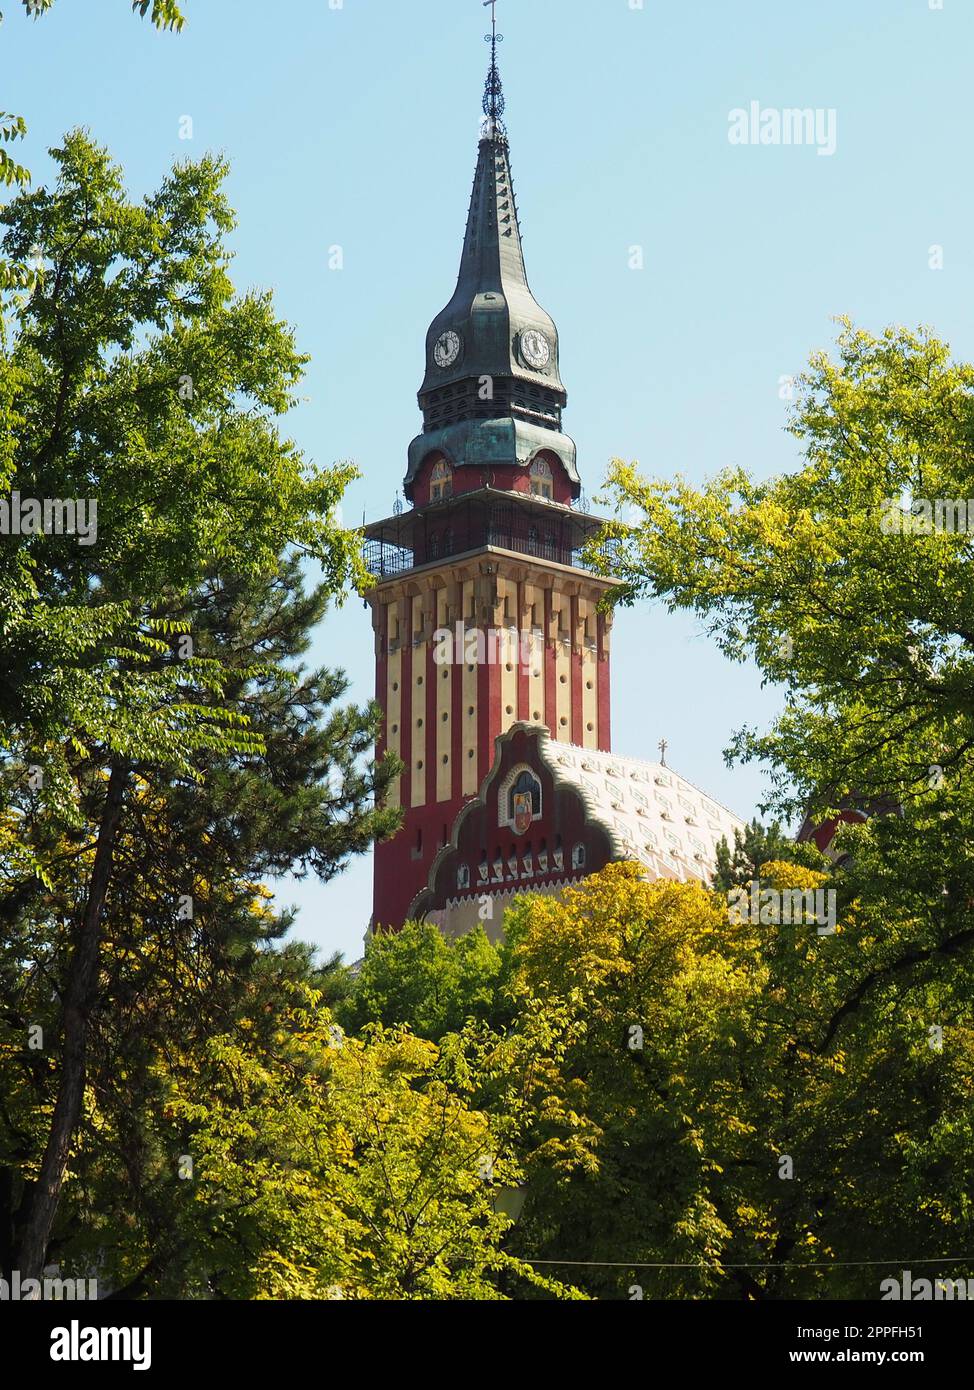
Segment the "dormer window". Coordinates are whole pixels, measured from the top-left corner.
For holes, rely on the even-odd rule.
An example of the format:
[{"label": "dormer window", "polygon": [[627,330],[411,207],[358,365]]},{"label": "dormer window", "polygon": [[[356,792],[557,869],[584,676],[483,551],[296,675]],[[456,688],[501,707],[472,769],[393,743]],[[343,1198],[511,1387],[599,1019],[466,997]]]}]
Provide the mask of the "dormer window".
[{"label": "dormer window", "polygon": [[430,502],[436,502],[444,500],[452,496],[453,470],[447,462],[441,459],[434,465],[430,479]]},{"label": "dormer window", "polygon": [[530,494],[549,500],[553,500],[553,482],[551,468],[547,461],[542,458],[538,458],[530,465]]}]

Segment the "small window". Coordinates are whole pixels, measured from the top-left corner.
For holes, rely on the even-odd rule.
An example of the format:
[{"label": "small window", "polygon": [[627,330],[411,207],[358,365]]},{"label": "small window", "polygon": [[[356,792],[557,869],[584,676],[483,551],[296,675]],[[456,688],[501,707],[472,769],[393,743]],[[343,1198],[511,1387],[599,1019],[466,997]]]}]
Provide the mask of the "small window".
[{"label": "small window", "polygon": [[572,854],[572,865],[573,869],[578,870],[584,868],[586,863],[586,850],[584,844],[579,843],[573,847]]},{"label": "small window", "polygon": [[444,500],[452,496],[452,488],[453,470],[445,460],[439,460],[433,467],[430,480],[430,501],[434,502]]},{"label": "small window", "polygon": [[538,458],[530,465],[530,492],[534,495],[549,500],[553,500],[553,484],[551,468],[547,461],[542,458]]},{"label": "small window", "polygon": [[469,889],[470,883],[470,870],[468,864],[462,864],[458,867],[457,874],[457,888],[461,891]]}]

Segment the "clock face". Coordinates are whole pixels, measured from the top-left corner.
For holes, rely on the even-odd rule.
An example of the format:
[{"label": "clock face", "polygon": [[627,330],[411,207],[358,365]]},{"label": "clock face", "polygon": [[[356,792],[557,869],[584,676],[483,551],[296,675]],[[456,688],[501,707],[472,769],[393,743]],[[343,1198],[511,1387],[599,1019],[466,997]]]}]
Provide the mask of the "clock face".
[{"label": "clock face", "polygon": [[438,367],[443,368],[451,366],[459,357],[461,346],[461,339],[455,331],[449,330],[440,335],[434,346],[433,353],[434,361]]},{"label": "clock face", "polygon": [[522,333],[520,339],[520,347],[521,355],[529,367],[540,369],[546,366],[550,360],[551,350],[548,340],[544,333],[537,329],[530,329]]}]

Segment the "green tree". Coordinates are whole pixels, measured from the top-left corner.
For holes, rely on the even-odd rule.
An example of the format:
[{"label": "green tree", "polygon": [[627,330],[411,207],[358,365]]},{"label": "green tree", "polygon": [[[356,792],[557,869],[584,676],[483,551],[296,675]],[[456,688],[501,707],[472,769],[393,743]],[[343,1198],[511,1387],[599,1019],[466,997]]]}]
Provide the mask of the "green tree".
[{"label": "green tree", "polygon": [[762,865],[772,861],[784,861],[801,863],[813,868],[822,866],[822,857],[812,843],[797,844],[792,836],[782,829],[779,821],[773,821],[766,827],[755,817],[743,830],[735,829],[733,850],[723,837],[717,847],[713,887],[725,891],[759,879]]},{"label": "green tree", "polygon": [[[901,805],[925,800],[938,782],[948,788],[971,782],[974,730],[969,692],[974,674],[974,579],[969,562],[965,502],[963,529],[935,525],[934,501],[965,499],[974,491],[968,442],[974,423],[974,366],[951,361],[948,347],[930,334],[891,329],[878,338],[844,323],[836,359],[819,352],[802,378],[790,428],[804,453],[802,467],[759,483],[738,469],[722,473],[698,490],[684,480],[648,481],[630,464],[613,464],[609,494],[643,518],[637,526],[610,523],[614,570],[623,581],[617,601],[653,596],[702,616],[726,656],[754,659],[767,680],[782,686],[785,710],[766,735],[744,729],[733,745],[738,756],[769,761],[775,780],[775,807],[786,814],[827,813],[849,796]],[[904,521],[899,499],[915,502]]]},{"label": "green tree", "polygon": [[498,1040],[467,1034],[437,1046],[401,1030],[374,1029],[358,1041],[312,1011],[301,1028],[276,1039],[277,1062],[255,1064],[221,1039],[212,1040],[204,1064],[208,1085],[173,1099],[171,1110],[190,1124],[199,1180],[192,1220],[206,1224],[210,1261],[222,1270],[215,1287],[234,1296],[497,1300],[522,1285],[557,1294],[571,1293],[503,1250],[502,1238],[511,1223],[498,1201],[498,1191],[520,1180],[511,1149],[511,1128],[502,1112],[491,1116],[475,1108],[470,1097],[497,1065]]},{"label": "green tree", "polygon": [[[540,1010],[563,1009],[562,1046],[546,1060],[543,1048],[527,1077],[530,1124],[522,1141],[528,1196],[523,1216],[509,1237],[510,1249],[555,1263],[556,1271],[600,1297],[625,1298],[634,1283],[649,1297],[876,1298],[882,1278],[920,1260],[936,1261],[937,1277],[962,1277],[973,1231],[965,1150],[974,1129],[974,1031],[971,963],[939,950],[938,924],[927,919],[924,885],[891,912],[887,846],[871,842],[875,829],[894,833],[901,823],[890,820],[859,832],[855,855],[832,882],[841,899],[836,934],[823,935],[806,919],[759,922],[732,919],[725,898],[694,885],[643,881],[636,865],[614,864],[557,899],[525,897],[509,913],[520,1027],[529,1031]],[[788,862],[765,864],[761,884],[779,891],[825,889],[825,875]]]},{"label": "green tree", "polygon": [[[123,1107],[95,1105],[98,1139],[86,1147],[78,1177],[86,1218],[67,1231],[57,1254],[64,1268],[86,1271],[96,1259],[108,1297],[499,1299],[529,1289],[542,1296],[572,1296],[572,1289],[542,1276],[503,1248],[510,1221],[503,1194],[521,1180],[514,1150],[520,1111],[509,1101],[511,1076],[523,1069],[524,1044],[470,1028],[437,1046],[400,1029],[370,1028],[357,1040],[333,1022],[295,962],[275,952],[241,982],[233,1029],[186,1041],[170,1034],[154,1049],[148,1068],[153,1104],[146,1105],[136,1145]],[[139,1181],[119,1193],[119,1167],[134,1162]],[[485,1093],[495,1098],[489,1114],[476,1100]],[[128,1066],[133,1053],[127,1045],[119,1051]]]},{"label": "green tree", "polygon": [[[203,781],[138,779],[119,822],[111,887],[102,918],[99,989],[87,1035],[87,1088],[97,1110],[82,1114],[72,1159],[73,1184],[64,1192],[50,1247],[58,1255],[73,1248],[82,1212],[92,1213],[87,1174],[105,1167],[108,1126],[117,1133],[109,1159],[116,1177],[98,1193],[100,1260],[133,1224],[152,1232],[156,1268],[175,1278],[176,1255],[169,1252],[168,1167],[151,1139],[158,1099],[158,1056],[205,1046],[209,1036],[237,1027],[238,997],[255,975],[287,992],[290,980],[331,981],[335,965],[320,971],[297,942],[268,958],[265,948],[291,926],[291,915],[275,910],[261,879],[302,865],[325,879],[338,871],[345,856],[397,822],[394,813],[373,809],[389,771],[357,765],[375,730],[375,711],[328,710],[344,693],[344,681],[334,673],[302,673],[294,662],[321,614],[325,596],[305,594],[294,556],[263,584],[212,583],[192,625],[198,651],[223,652],[226,664],[246,670],[260,648],[265,670],[238,698],[266,747],[261,759],[210,756],[199,761]],[[32,1052],[26,1042],[32,1024],[54,1041],[61,1028],[56,993],[69,960],[65,948],[72,915],[77,856],[84,856],[83,831],[65,838],[77,851],[51,858],[48,887],[26,874],[12,881],[0,904],[7,949],[0,952],[2,995],[9,1026],[0,1153],[9,1164],[0,1207],[0,1232],[11,1233],[29,1205],[31,1189],[22,1182],[35,1160],[41,1119],[50,1109],[58,1076],[48,1049]],[[30,822],[35,840],[49,835],[51,823],[42,814]],[[273,997],[264,983],[265,1006],[273,1011]]]},{"label": "green tree", "polygon": [[[294,867],[327,876],[397,820],[380,806],[393,766],[356,768],[374,735],[375,710],[325,712],[345,691],[341,675],[303,672],[292,665],[329,598],[362,581],[357,536],[338,527],[334,511],[353,470],[312,468],[279,429],[277,419],[291,407],[304,361],[264,293],[235,294],[224,241],[234,222],[221,187],[226,168],[214,159],[177,165],[156,193],[133,204],[106,153],[78,132],[53,153],[60,171],[56,187],[22,194],[3,210],[4,250],[16,260],[42,246],[46,271],[30,298],[10,297],[0,379],[8,423],[0,495],[89,500],[98,505],[95,543],[27,528],[1,538],[0,837],[6,914],[31,949],[7,957],[14,992],[55,991],[41,1012],[61,1049],[56,1071],[36,1098],[44,1126],[39,1148],[15,1142],[12,1154],[31,1180],[16,1215],[17,1261],[25,1273],[42,1265],[84,1106],[93,1028],[115,1002],[102,994],[105,933],[126,934],[109,915],[124,913],[123,889],[137,885],[127,945],[143,967],[174,928],[173,893],[202,896],[224,965],[235,956],[241,907],[258,875]],[[316,562],[322,578],[312,595],[298,589],[298,555]],[[34,1020],[16,997],[8,1012],[16,1028]],[[35,963],[25,983],[21,961]]]},{"label": "green tree", "polygon": [[368,1023],[380,1023],[387,1027],[406,1026],[420,1036],[437,1042],[449,1033],[459,1032],[469,1020],[501,1027],[511,1012],[503,996],[504,960],[502,950],[492,945],[481,927],[454,939],[448,938],[432,923],[408,922],[400,932],[374,934],[346,999],[336,1009],[337,1018],[354,1033]]},{"label": "green tree", "polygon": [[[149,15],[152,23],[156,28],[179,30],[183,27],[185,20],[176,0],[130,0],[131,9],[143,18]],[[56,0],[20,0],[27,14],[36,19],[51,10]]]},{"label": "green tree", "polygon": [[644,881],[635,864],[613,864],[557,899],[542,896],[521,898],[505,917],[513,942],[513,987],[519,1015],[530,1021],[538,1009],[562,1007],[568,1017],[563,1054],[533,1067],[528,1105],[534,1122],[526,1145],[527,1207],[512,1237],[515,1247],[546,1259],[573,1262],[560,1272],[601,1297],[623,1297],[632,1283],[648,1283],[619,1262],[666,1261],[691,1266],[685,1270],[655,1272],[648,1296],[694,1296],[720,1286],[721,1280],[691,1267],[716,1261],[733,1237],[727,1213],[718,1202],[721,1160],[752,1128],[747,1096],[736,1082],[748,1031],[747,1004],[764,983],[758,962],[725,949],[726,906],[697,886]]},{"label": "green tree", "polygon": [[[803,379],[790,427],[804,454],[796,470],[761,482],[732,470],[701,486],[643,479],[632,465],[614,464],[608,485],[618,504],[637,508],[638,525],[610,524],[614,571],[624,579],[620,602],[651,596],[701,615],[727,656],[754,659],[765,678],[781,687],[784,709],[769,731],[741,730],[729,751],[771,766],[775,810],[825,820],[851,805],[874,814],[868,824],[842,829],[838,845],[850,855],[829,877],[843,916],[841,932],[815,945],[814,960],[788,950],[777,931],[765,1008],[782,1011],[777,1026],[789,1040],[779,1064],[764,1063],[767,1095],[788,1096],[782,1142],[799,1148],[814,1177],[810,1188],[793,1187],[774,1247],[797,1254],[811,1238],[830,1259],[890,1258],[893,1272],[911,1257],[948,1258],[962,1250],[970,1219],[957,1155],[971,1129],[971,987],[974,917],[971,679],[974,672],[974,605],[967,530],[974,373],[930,333],[891,329],[877,338],[844,322],[836,356],[816,353]],[[829,1289],[861,1290],[867,1273],[829,1271]],[[763,1287],[781,1290],[796,1278],[782,1268]]]}]

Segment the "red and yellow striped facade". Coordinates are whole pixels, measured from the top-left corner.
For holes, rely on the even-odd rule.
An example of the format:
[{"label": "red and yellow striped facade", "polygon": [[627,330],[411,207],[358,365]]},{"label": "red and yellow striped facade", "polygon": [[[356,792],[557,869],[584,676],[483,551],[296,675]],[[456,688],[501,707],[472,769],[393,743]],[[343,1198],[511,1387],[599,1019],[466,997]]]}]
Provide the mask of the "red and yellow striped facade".
[{"label": "red and yellow striped facade", "polygon": [[517,722],[546,726],[554,738],[586,748],[607,750],[610,746],[609,647],[611,616],[597,608],[610,583],[583,570],[492,547],[414,570],[377,584],[369,593],[375,635],[376,697],[385,714],[377,752],[395,751],[406,766],[390,797],[404,812],[403,830],[375,850],[374,926],[400,925],[414,896],[424,887],[434,855],[449,838],[457,812],[477,793],[493,762],[495,739]]}]

